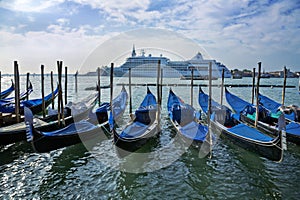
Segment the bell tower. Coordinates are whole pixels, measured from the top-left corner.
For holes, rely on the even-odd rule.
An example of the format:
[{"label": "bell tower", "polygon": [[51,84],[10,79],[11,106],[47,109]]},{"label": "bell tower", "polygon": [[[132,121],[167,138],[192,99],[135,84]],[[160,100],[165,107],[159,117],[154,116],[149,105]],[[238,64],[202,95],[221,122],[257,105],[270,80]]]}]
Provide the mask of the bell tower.
[{"label": "bell tower", "polygon": [[135,57],[136,55],[135,49],[135,45],[133,45],[132,53],[132,57]]}]

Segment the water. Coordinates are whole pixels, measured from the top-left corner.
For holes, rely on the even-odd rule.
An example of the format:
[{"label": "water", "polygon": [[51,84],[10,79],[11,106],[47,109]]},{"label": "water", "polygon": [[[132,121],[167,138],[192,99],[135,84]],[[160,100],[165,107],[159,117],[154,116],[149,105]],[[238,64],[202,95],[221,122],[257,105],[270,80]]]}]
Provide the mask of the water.
[{"label": "water", "polygon": [[[299,187],[300,179],[300,147],[290,143],[281,163],[272,162],[257,155],[238,147],[224,139],[219,139],[213,150],[212,158],[198,158],[198,149],[190,148],[184,150],[174,142],[176,138],[176,134],[168,120],[165,106],[162,115],[162,122],[163,130],[157,140],[148,146],[157,154],[151,155],[143,154],[143,159],[135,157],[129,157],[124,160],[118,159],[110,137],[100,143],[90,152],[81,144],[43,154],[34,153],[30,145],[25,142],[0,147],[0,199],[56,199],[60,198],[75,199],[221,199],[300,199]],[[68,100],[83,98],[92,91],[84,91],[84,88],[96,85],[96,77],[79,77],[79,94],[74,93],[74,78],[70,76],[69,81]],[[300,97],[296,88],[287,88],[286,93],[286,104],[293,104],[300,105]],[[136,108],[146,92],[145,86],[134,86],[133,91],[133,108]],[[281,102],[281,88],[260,88],[261,93]],[[231,92],[247,100],[251,100],[251,88],[228,88]],[[181,96],[184,101],[190,102],[190,87],[172,87],[175,93]],[[32,98],[40,96],[39,76],[31,77],[34,88]],[[252,83],[252,78],[245,78],[241,80],[224,79],[226,83]],[[283,79],[262,79],[260,84],[281,84]],[[155,79],[133,78],[133,83],[144,83],[148,82],[155,83]],[[177,79],[164,79],[164,83],[190,83]],[[102,90],[102,101],[109,101],[109,90]],[[163,105],[165,105],[169,87],[163,87]],[[213,88],[214,99],[219,100],[220,88]],[[194,88],[194,105],[198,110],[197,95],[198,88]],[[287,85],[298,85],[298,79],[287,79]],[[119,125],[123,126],[128,118],[128,111]],[[115,86],[114,91],[114,96],[120,92],[120,86]],[[109,82],[107,77],[103,77],[102,84],[106,86]],[[21,77],[21,90],[24,89],[25,77]],[[127,83],[127,79],[119,80],[115,79],[115,83]],[[46,84],[46,93],[50,92],[50,84]],[[49,83],[50,77],[46,77],[44,82]],[[3,82],[3,89],[10,85]],[[149,88],[156,94],[156,87]],[[195,81],[195,84],[206,82],[204,81]],[[2,81],[10,78],[6,76]]]}]

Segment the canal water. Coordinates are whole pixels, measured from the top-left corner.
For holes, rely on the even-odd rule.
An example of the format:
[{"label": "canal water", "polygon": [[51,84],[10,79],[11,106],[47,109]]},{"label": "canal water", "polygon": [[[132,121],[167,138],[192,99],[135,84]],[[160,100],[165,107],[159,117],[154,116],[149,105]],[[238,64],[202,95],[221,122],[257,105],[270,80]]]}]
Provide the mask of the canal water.
[{"label": "canal water", "polygon": [[[147,145],[144,150],[122,159],[118,157],[111,138],[107,138],[98,142],[92,149],[87,149],[84,143],[46,153],[35,153],[30,144],[23,142],[0,147],[0,199],[155,199],[300,199],[299,187],[300,179],[300,147],[293,144],[288,143],[288,150],[284,152],[284,160],[279,163],[270,161],[255,154],[238,147],[224,139],[220,138],[214,147],[211,155],[204,158],[199,157],[199,150],[191,147],[183,147],[174,142],[178,136],[167,117],[166,105],[169,87],[163,87],[161,124],[162,130],[158,138]],[[96,85],[97,76],[78,76],[78,93],[75,92],[74,77],[68,76],[68,100],[73,101],[82,99],[93,91],[84,89]],[[187,86],[172,86],[173,91],[186,102],[190,103],[190,81],[171,78],[165,78],[163,84],[187,84]],[[146,86],[133,86],[133,109],[137,108],[146,93]],[[300,96],[297,88],[286,88],[286,105],[293,104],[300,105]],[[281,88],[269,87],[260,89],[261,93],[281,102]],[[227,88],[233,93],[249,101],[251,100],[251,87],[235,88],[237,87]],[[31,98],[40,98],[40,76],[30,77],[34,90]],[[129,82],[127,78],[114,78],[114,97],[120,92],[121,88],[118,84]],[[239,80],[225,79],[225,84],[252,84],[252,78],[244,78]],[[261,84],[281,85],[284,79],[277,78],[261,79]],[[131,83],[156,83],[156,79],[146,78],[133,78]],[[127,109],[118,125],[121,129],[125,125],[129,118]],[[198,88],[195,86],[193,101],[195,109],[200,110],[197,98]],[[220,96],[220,88],[216,86],[213,90],[213,98],[219,102]],[[102,101],[109,101],[109,89],[102,89]],[[50,76],[44,78],[46,83],[45,93],[50,93]],[[2,89],[8,87],[10,77],[3,77],[2,82]],[[298,85],[298,79],[287,79],[287,85]],[[108,77],[101,77],[101,85],[109,85]],[[25,77],[21,77],[21,90],[25,89]],[[203,84],[208,82],[197,80],[193,84]],[[151,91],[156,95],[156,87],[150,86]],[[220,80],[214,80],[213,83],[220,83]],[[202,90],[209,91],[205,86]]]}]

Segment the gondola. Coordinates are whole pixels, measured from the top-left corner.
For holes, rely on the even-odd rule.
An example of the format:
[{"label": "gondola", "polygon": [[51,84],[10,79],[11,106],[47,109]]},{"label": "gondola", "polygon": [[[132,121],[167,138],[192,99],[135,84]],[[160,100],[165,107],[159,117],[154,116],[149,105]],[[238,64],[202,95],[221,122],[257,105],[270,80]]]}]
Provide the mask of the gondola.
[{"label": "gondola", "polygon": [[118,133],[114,125],[112,129],[113,134],[114,138],[114,143],[117,148],[117,152],[120,156],[124,156],[136,151],[146,144],[150,139],[156,138],[158,133],[160,129],[159,124],[157,117],[159,111],[159,107],[157,103],[156,98],[147,86],[147,93],[144,99],[137,110],[135,112],[135,116],[133,120],[128,123],[121,133]]},{"label": "gondola", "polygon": [[[211,127],[213,131],[217,131],[221,133],[221,136],[225,137],[230,140],[235,144],[243,148],[258,154],[263,157],[264,157],[273,161],[281,161],[283,157],[282,134],[280,133],[274,138],[260,132],[258,130],[240,122],[240,121],[236,119],[229,108],[223,105],[219,105],[217,102],[213,101],[212,106],[211,113],[212,111]],[[207,112],[208,99],[208,95],[203,92],[201,88],[199,88],[199,96],[198,100],[201,107],[203,111]]]},{"label": "gondola", "polygon": [[[275,101],[268,97],[261,94],[258,95],[258,96],[260,104],[262,105],[273,113],[275,113],[279,110],[278,109],[282,107],[282,104],[279,103]],[[300,122],[300,113],[298,117],[297,112],[295,112],[292,110],[293,111],[289,113],[285,113],[285,118],[289,120],[294,121]]]},{"label": "gondola", "polygon": [[[27,90],[27,91],[22,92],[20,95],[20,100],[24,100],[33,92],[33,88],[31,82],[30,83],[30,84]],[[8,97],[6,98],[0,99],[0,106],[2,105],[14,103],[15,99],[15,97]]]},{"label": "gondola", "polygon": [[111,108],[113,119],[114,117],[115,122],[117,122],[123,114],[125,110],[127,105],[128,95],[128,94],[124,86],[123,85],[121,92],[117,97],[112,100],[112,110]]},{"label": "gondola", "polygon": [[[30,124],[27,139],[32,142],[32,145],[35,151],[41,153],[47,152],[79,143],[83,140],[81,139],[84,138],[86,142],[93,140],[100,134],[107,129],[103,128],[107,122],[104,123],[98,126],[86,120],[82,120],[77,122],[72,123],[64,128],[53,131],[42,132],[35,129],[32,124]],[[26,112],[31,110],[24,107]],[[25,113],[25,117],[29,114]]]},{"label": "gondola", "polygon": [[[35,129],[41,131],[53,131],[63,127],[65,125],[68,125],[77,121],[88,118],[90,112],[93,108],[95,104],[97,98],[97,94],[92,94],[80,102],[76,103],[70,102],[65,106],[64,111],[65,109],[64,116],[64,124],[62,122],[58,123],[58,115],[56,110],[47,112],[49,115],[44,118],[35,117],[33,124]],[[0,145],[5,145],[17,142],[26,140],[26,126],[25,122],[21,122],[16,124],[10,125],[11,126],[0,127]]]},{"label": "gondola", "polygon": [[[98,120],[95,124],[95,113],[90,114],[88,118],[82,120],[78,120],[61,129],[53,131],[38,131],[33,125],[31,120],[32,118],[30,112],[25,113],[26,123],[29,122],[30,125],[27,134],[27,139],[31,142],[33,147],[35,151],[40,153],[47,152],[61,148],[69,146],[82,142],[95,143],[107,137],[110,131],[108,121],[106,117],[102,118],[101,117],[102,121]],[[125,89],[122,89],[121,93],[112,101],[117,104],[121,102],[125,105],[112,106],[113,108],[116,107],[121,108],[125,110],[127,101],[127,93]],[[107,114],[109,109],[110,109],[109,104],[105,103],[101,106],[102,108],[101,113],[104,109]],[[119,115],[116,117],[120,117],[123,111],[118,111]],[[120,100],[120,98],[126,98],[126,100]]]},{"label": "gondola", "polygon": [[[255,124],[255,120],[256,110],[253,105],[246,101],[231,93],[225,88],[225,93],[226,99],[228,103],[236,113],[240,115],[240,119],[243,123],[244,122],[253,126]],[[259,105],[259,116],[257,125],[257,129],[263,132],[270,134],[276,135],[278,132],[278,120],[280,116],[280,113],[276,114],[273,114],[261,105]],[[300,145],[300,124],[295,122],[287,121],[286,119],[285,124],[286,122],[285,128],[287,141],[292,142],[298,145]]]},{"label": "gondola", "polygon": [[12,82],[10,87],[9,88],[5,90],[0,93],[0,99],[3,99],[7,97],[14,91],[15,87],[14,88],[14,83]]},{"label": "gondola", "polygon": [[205,142],[209,143],[209,140],[207,139],[208,133],[208,127],[198,122],[195,109],[190,105],[185,103],[170,89],[168,98],[167,107],[170,119],[173,125],[176,129],[185,142],[199,148]]},{"label": "gondola", "polygon": [[[20,114],[23,114],[24,112],[24,107],[26,107],[30,108],[33,113],[33,114],[37,114],[41,112],[42,112],[42,98],[38,99],[34,99],[22,101],[20,103]],[[9,104],[7,104],[0,106],[0,112],[5,113],[14,113],[15,111],[15,104],[13,103]],[[53,93],[53,96],[52,93],[51,93],[44,97],[45,104],[45,108],[49,106],[54,98],[56,98],[56,97],[58,93],[58,86]]]}]

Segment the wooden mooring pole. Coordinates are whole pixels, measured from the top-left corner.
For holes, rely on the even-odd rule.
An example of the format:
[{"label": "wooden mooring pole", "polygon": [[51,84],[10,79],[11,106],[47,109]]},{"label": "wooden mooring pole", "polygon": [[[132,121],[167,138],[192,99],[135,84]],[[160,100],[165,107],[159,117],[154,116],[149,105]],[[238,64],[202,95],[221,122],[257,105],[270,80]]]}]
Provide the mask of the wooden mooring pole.
[{"label": "wooden mooring pole", "polygon": [[60,99],[61,95],[60,97],[61,89],[60,80],[61,82],[60,78],[60,74],[61,68],[60,61],[57,61],[58,73],[58,98],[57,96],[58,101],[57,99],[58,105],[57,109],[58,111],[58,124],[60,127],[61,112]]},{"label": "wooden mooring pole", "polygon": [[[29,89],[30,83],[30,78],[29,80],[30,75],[29,71],[26,76],[26,91],[30,90]],[[27,95],[26,98],[26,100],[29,100],[29,95]]]},{"label": "wooden mooring pole", "polygon": [[129,112],[131,119],[133,119],[132,110],[132,92],[131,88],[132,90],[131,85],[131,68],[129,68],[129,72],[128,70],[129,74],[129,77],[128,75],[129,79]]},{"label": "wooden mooring pole", "polygon": [[194,78],[194,68],[191,68],[191,89],[190,93],[191,97],[190,98],[190,103],[192,107],[193,105],[193,95],[194,97],[193,92]]},{"label": "wooden mooring pole", "polygon": [[[114,117],[113,114],[113,77],[114,67],[114,63],[111,63],[110,76],[110,105],[111,113],[112,117]],[[113,118],[111,126],[112,130],[114,127],[114,120],[115,119]]]},{"label": "wooden mooring pole", "polygon": [[210,154],[209,156],[211,159],[212,155],[212,140],[211,123],[211,115],[212,109],[211,111],[212,103],[212,62],[210,62],[209,65],[209,92],[208,103],[208,107],[207,120],[208,126],[209,142],[209,150]]},{"label": "wooden mooring pole", "polygon": [[160,88],[160,78],[161,74],[160,76],[161,70],[161,60],[158,60],[157,75],[157,101],[158,105],[157,106],[157,110],[158,110],[156,118],[159,124],[160,122],[160,109],[161,103],[160,98],[161,100],[160,93],[161,95]]},{"label": "wooden mooring pole", "polygon": [[220,100],[220,104],[223,105],[223,97],[224,83],[224,67],[222,70],[222,74],[221,87],[221,93]]},{"label": "wooden mooring pole", "polygon": [[77,85],[78,78],[77,80],[78,76],[78,71],[76,71],[75,76],[75,91],[77,94],[78,90],[78,83]]},{"label": "wooden mooring pole", "polygon": [[60,119],[64,120],[62,121],[63,125],[65,125],[64,118],[63,102],[62,93],[62,88],[61,84],[62,76],[62,68],[63,62],[61,61],[57,61],[58,71],[58,116],[59,126],[60,124]]},{"label": "wooden mooring pole", "polygon": [[284,72],[283,70],[284,76],[283,88],[282,93],[282,100],[281,104],[284,105],[285,101],[285,94],[286,84],[287,74],[287,70],[285,66],[284,67]]},{"label": "wooden mooring pole", "polygon": [[97,68],[98,80],[97,86],[98,90],[98,106],[102,105],[101,104],[101,72],[99,67]]},{"label": "wooden mooring pole", "polygon": [[63,126],[65,126],[64,115],[64,108],[63,97],[62,86],[62,82],[61,84],[62,80],[62,73],[63,61],[61,61],[60,77],[60,102],[61,110],[62,122]]},{"label": "wooden mooring pole", "polygon": [[161,60],[158,60],[157,76],[157,93],[158,105],[160,102],[159,103],[160,97],[159,98],[160,95],[160,88],[159,83],[160,85],[160,80],[161,66]]},{"label": "wooden mooring pole", "polygon": [[255,90],[255,68],[253,68],[252,79],[252,96],[251,103],[254,104],[254,98],[255,94],[254,96]]},{"label": "wooden mooring pole", "polygon": [[160,100],[159,101],[161,106],[162,102],[162,92],[163,78],[163,68],[161,68],[161,72],[160,75],[161,73],[160,82]]},{"label": "wooden mooring pole", "polygon": [[20,88],[19,77],[19,73],[18,62],[16,61],[14,61],[14,73],[15,89],[15,106],[16,122],[19,123],[20,121],[20,91],[19,86]]},{"label": "wooden mooring pole", "polygon": [[259,92],[260,77],[261,75],[261,62],[259,62],[258,65],[258,74],[257,78],[256,91],[256,114],[255,123],[255,127],[257,127],[259,116],[259,96],[258,98]]},{"label": "wooden mooring pole", "polygon": [[42,100],[42,114],[45,119],[45,106],[44,91],[44,65],[41,65],[41,86]]},{"label": "wooden mooring pole", "polygon": [[54,91],[53,78],[53,72],[52,70],[50,74],[51,82],[51,88],[52,96],[52,100],[51,105],[52,103],[52,109],[54,109]]},{"label": "wooden mooring pole", "polygon": [[65,104],[67,104],[68,100],[67,101],[68,91],[67,87],[68,81],[68,75],[67,70],[67,66],[65,66]]}]

